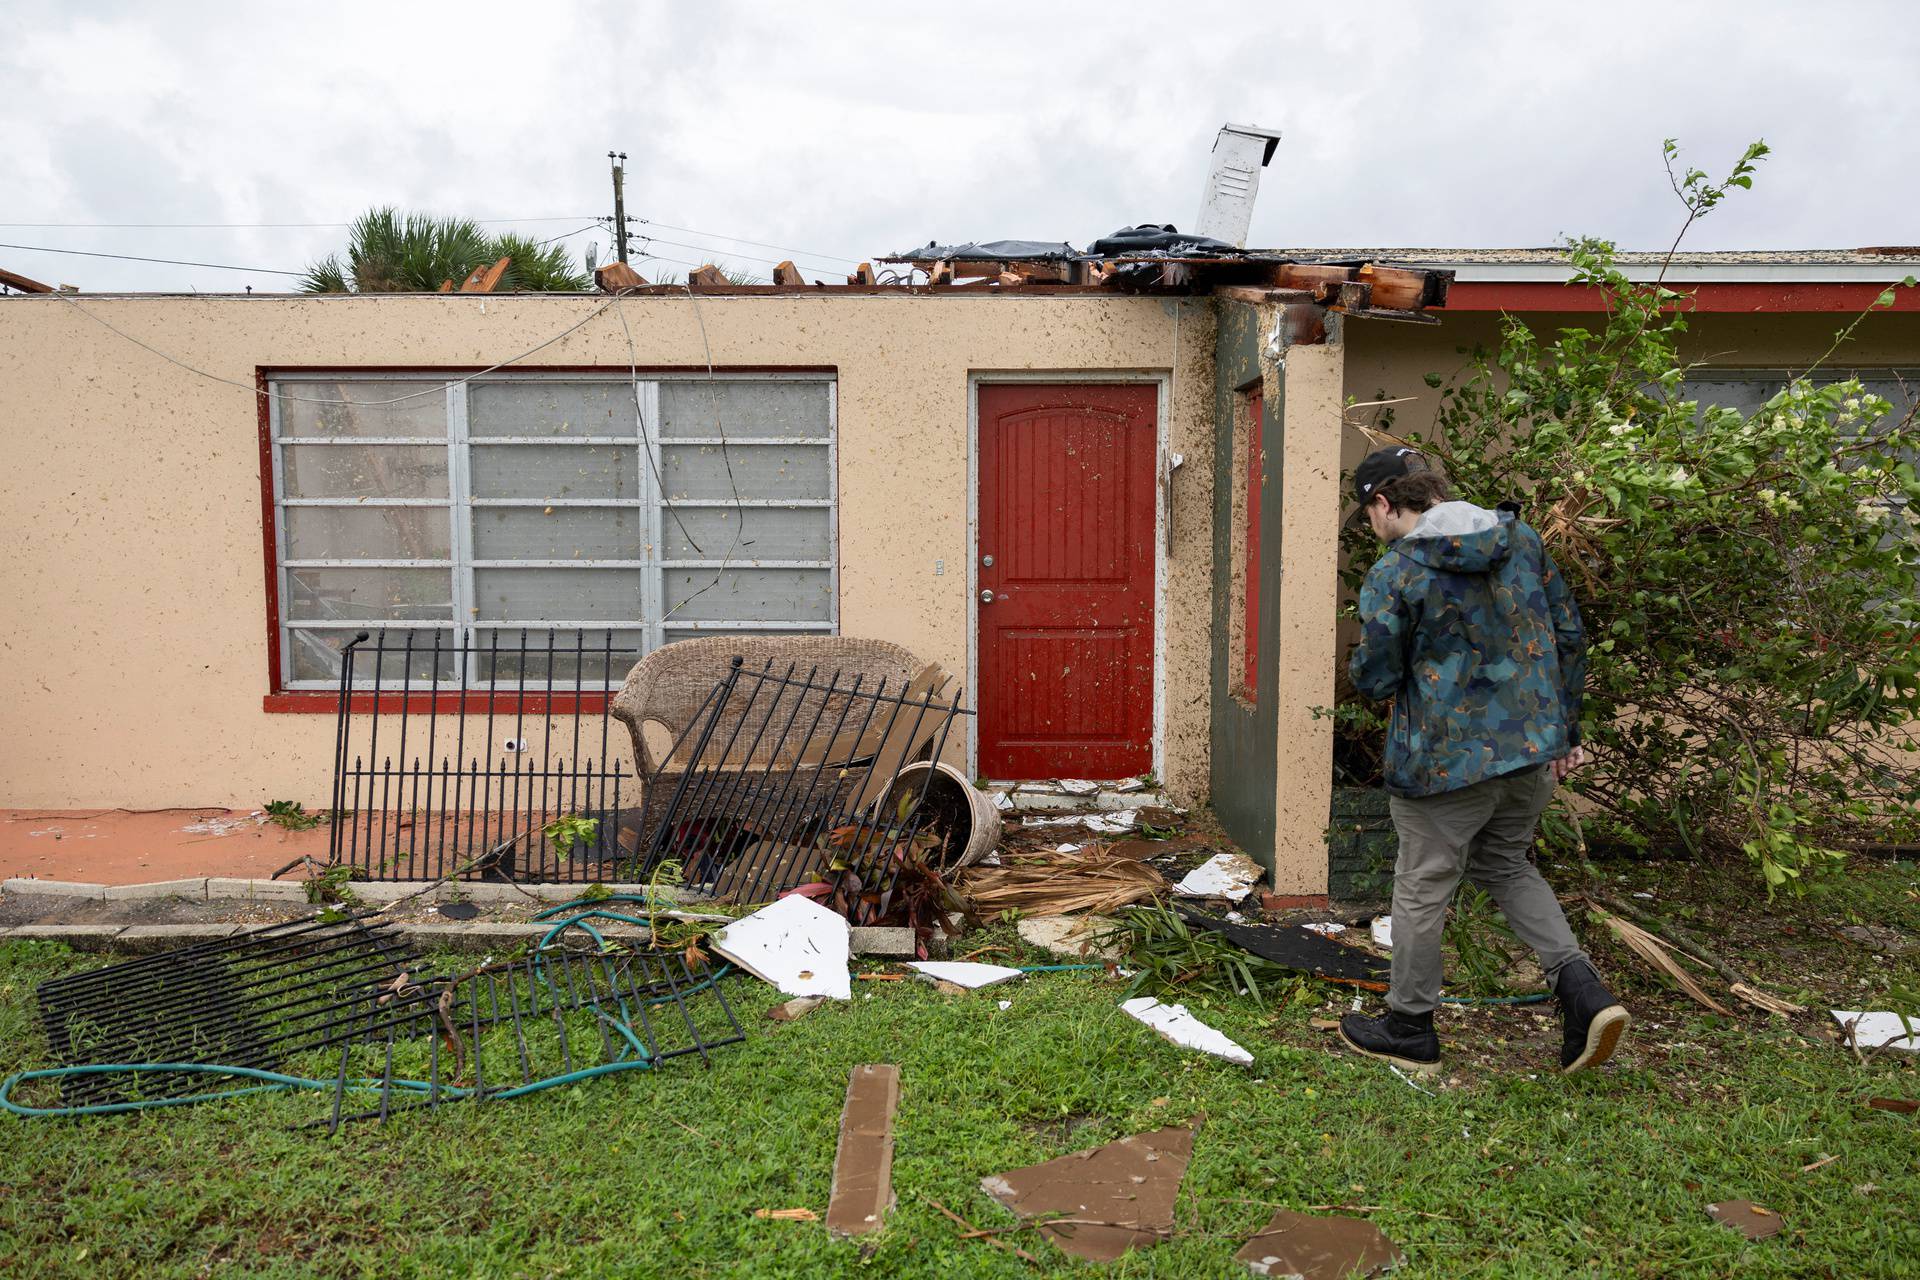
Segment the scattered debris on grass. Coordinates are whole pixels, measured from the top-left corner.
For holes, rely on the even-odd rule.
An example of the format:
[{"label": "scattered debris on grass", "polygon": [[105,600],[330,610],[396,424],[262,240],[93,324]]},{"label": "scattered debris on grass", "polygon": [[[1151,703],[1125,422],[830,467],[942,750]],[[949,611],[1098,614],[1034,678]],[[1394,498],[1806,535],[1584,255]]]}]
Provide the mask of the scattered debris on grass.
[{"label": "scattered debris on grass", "polygon": [[1139,820],[1139,811],[1130,809],[1110,812],[1063,815],[1043,818],[1030,816],[1021,819],[1024,828],[1080,827],[1097,834],[1119,834],[1134,830]]},{"label": "scattered debris on grass", "polygon": [[1120,1009],[1178,1046],[1206,1053],[1243,1066],[1251,1066],[1254,1060],[1248,1051],[1225,1035],[1194,1016],[1181,1004],[1166,1005],[1151,997],[1136,997],[1122,1002]]},{"label": "scattered debris on grass", "polygon": [[962,1240],[979,1240],[1011,1253],[1032,1265],[1039,1265],[1039,1260],[1029,1251],[1000,1238],[997,1230],[979,1228],[953,1211],[936,1199],[928,1197],[927,1203],[951,1221],[963,1229]]},{"label": "scattered debris on grass", "polygon": [[1707,1205],[1706,1211],[1713,1220],[1740,1232],[1750,1240],[1765,1239],[1780,1233],[1784,1223],[1774,1211],[1749,1200],[1731,1200]]},{"label": "scattered debris on grass", "polygon": [[851,1073],[843,1110],[826,1220],[829,1231],[838,1236],[858,1235],[880,1229],[884,1215],[894,1202],[891,1174],[894,1143],[892,1125],[900,1093],[899,1068],[888,1063],[856,1066]]},{"label": "scattered debris on grass", "polygon": [[1383,950],[1391,951],[1393,945],[1392,920],[1391,915],[1382,915],[1374,918],[1370,926],[1370,936],[1373,943]]},{"label": "scattered debris on grass", "polygon": [[480,908],[472,902],[450,902],[437,905],[437,914],[449,920],[458,921],[473,920],[479,916]]},{"label": "scattered debris on grass", "polygon": [[1390,963],[1368,952],[1344,944],[1304,925],[1238,923],[1193,912],[1182,912],[1187,922],[1195,927],[1218,933],[1237,947],[1282,968],[1308,974],[1326,981],[1384,990]]},{"label": "scattered debris on grass", "polygon": [[804,1207],[773,1209],[762,1208],[754,1210],[752,1215],[755,1219],[781,1221],[802,1221],[806,1222],[817,1221],[820,1216],[814,1210]]},{"label": "scattered debris on grass", "polygon": [[1880,1097],[1871,1097],[1866,1100],[1867,1107],[1894,1113],[1910,1115],[1920,1112],[1920,1100],[1912,1099],[1899,1099]]},{"label": "scattered debris on grass", "polygon": [[791,997],[818,995],[841,1000],[851,998],[849,966],[851,931],[846,918],[799,895],[791,895],[726,926],[711,938],[713,951]]},{"label": "scattered debris on grass", "polygon": [[1345,932],[1346,926],[1337,922],[1307,922],[1298,926],[1307,931],[1330,937],[1336,936]]},{"label": "scattered debris on grass", "polygon": [[928,977],[966,989],[975,989],[993,985],[1023,976],[1021,969],[979,962],[957,961],[909,961],[907,966]]},{"label": "scattered debris on grass", "polygon": [[1363,1219],[1341,1216],[1315,1216],[1282,1209],[1234,1256],[1254,1275],[1296,1277],[1301,1280],[1353,1280],[1378,1275],[1403,1263],[1406,1255],[1377,1227]]},{"label": "scattered debris on grass", "polygon": [[993,1198],[1023,1218],[1037,1221],[1039,1231],[1065,1252],[1086,1260],[1104,1262],[1116,1260],[1130,1248],[1151,1246],[1173,1235],[1175,1202],[1193,1150],[1193,1129],[1172,1126],[982,1179],[981,1186]]},{"label": "scattered debris on grass", "polygon": [[796,998],[774,1006],[769,1009],[766,1015],[770,1020],[778,1022],[792,1022],[804,1016],[825,1003],[826,996],[809,996]]},{"label": "scattered debris on grass", "polygon": [[1708,994],[1695,978],[1682,967],[1651,933],[1638,925],[1614,915],[1589,902],[1589,913],[1609,928],[1627,948],[1654,968],[1670,977],[1696,1002],[1723,1016],[1734,1017],[1731,1011]]},{"label": "scattered debris on grass", "polygon": [[1178,896],[1197,898],[1222,898],[1234,904],[1240,903],[1251,893],[1261,877],[1262,871],[1247,854],[1223,853],[1215,856],[1191,871],[1173,887]]},{"label": "scattered debris on grass", "polygon": [[1111,917],[1094,914],[1077,916],[1053,915],[1022,917],[1015,923],[1018,936],[1029,945],[1041,948],[1053,954],[1072,959],[1119,960],[1122,954],[1116,947],[1095,941],[1101,934],[1111,930],[1115,923]]},{"label": "scattered debris on grass", "polygon": [[1858,1052],[1876,1052],[1885,1048],[1908,1052],[1920,1052],[1920,1019],[1908,1018],[1897,1012],[1883,1011],[1863,1011],[1832,1009],[1830,1014],[1840,1026],[1848,1044]]},{"label": "scattered debris on grass", "polygon": [[1009,909],[1038,914],[1053,915],[1085,911],[1108,914],[1125,905],[1154,898],[1166,891],[1165,879],[1152,868],[1135,860],[1114,858],[1098,851],[1083,850],[1069,853],[1002,854],[1000,866],[968,868],[958,881],[958,889],[977,915],[992,916]]}]

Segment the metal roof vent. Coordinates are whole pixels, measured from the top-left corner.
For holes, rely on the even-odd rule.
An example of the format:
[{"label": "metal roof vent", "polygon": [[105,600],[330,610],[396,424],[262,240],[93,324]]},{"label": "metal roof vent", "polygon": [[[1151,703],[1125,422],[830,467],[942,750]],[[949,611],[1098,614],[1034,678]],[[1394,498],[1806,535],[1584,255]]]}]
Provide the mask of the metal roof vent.
[{"label": "metal roof vent", "polygon": [[1245,247],[1262,169],[1270,162],[1281,136],[1278,130],[1228,123],[1221,128],[1214,143],[1212,163],[1195,228],[1195,233]]}]

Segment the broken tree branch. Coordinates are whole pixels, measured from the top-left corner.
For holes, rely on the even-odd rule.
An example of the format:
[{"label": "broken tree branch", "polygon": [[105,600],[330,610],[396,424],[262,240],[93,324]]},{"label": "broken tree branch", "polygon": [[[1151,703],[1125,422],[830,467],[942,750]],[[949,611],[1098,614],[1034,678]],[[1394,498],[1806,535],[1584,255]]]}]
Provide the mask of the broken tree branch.
[{"label": "broken tree branch", "polygon": [[1769,994],[1685,929],[1622,900],[1590,891],[1584,895],[1591,904],[1596,903],[1654,933],[1667,945],[1715,971],[1730,987],[1736,996],[1762,1010],[1782,1016],[1806,1012],[1806,1007]]}]

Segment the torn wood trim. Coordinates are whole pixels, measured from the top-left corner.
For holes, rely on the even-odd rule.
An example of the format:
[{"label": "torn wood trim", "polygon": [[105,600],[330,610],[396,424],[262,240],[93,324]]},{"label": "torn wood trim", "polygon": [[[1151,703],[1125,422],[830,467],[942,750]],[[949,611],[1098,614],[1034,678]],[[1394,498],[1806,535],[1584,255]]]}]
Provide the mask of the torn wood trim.
[{"label": "torn wood trim", "polygon": [[877,279],[871,262],[864,261],[859,263],[855,272],[847,277],[847,284],[857,286],[870,286],[876,284]]},{"label": "torn wood trim", "polygon": [[894,1146],[893,1123],[900,1092],[899,1068],[892,1064],[863,1064],[852,1069],[845,1100],[826,1219],[828,1230],[836,1236],[861,1235],[881,1228],[885,1213],[894,1203],[891,1173]]},{"label": "torn wood trim", "polygon": [[773,269],[773,281],[775,285],[785,287],[804,287],[807,283],[798,267],[790,260],[785,260],[776,264]]},{"label": "torn wood trim", "polygon": [[1214,297],[1232,301],[1259,305],[1264,304],[1312,302],[1313,292],[1304,289],[1284,288],[1255,285],[1222,285],[1212,291]]},{"label": "torn wood trim", "polygon": [[1355,318],[1383,320],[1428,325],[1436,325],[1440,323],[1439,316],[1420,311],[1362,307],[1360,308],[1344,308],[1345,314]]},{"label": "torn wood trim", "polygon": [[594,273],[597,287],[606,292],[615,292],[627,289],[648,287],[649,281],[626,262],[615,261],[596,268]]},{"label": "torn wood trim", "polygon": [[717,266],[708,262],[690,271],[687,282],[690,287],[703,288],[729,288],[733,284]]},{"label": "torn wood trim", "polygon": [[495,291],[511,262],[510,257],[503,257],[488,266],[475,268],[460,286],[458,291],[468,293],[489,293]]},{"label": "torn wood trim", "polygon": [[956,275],[953,263],[943,260],[919,268],[927,272],[929,287],[946,286],[953,284]]},{"label": "torn wood trim", "polygon": [[0,284],[24,293],[37,294],[47,294],[55,292],[54,287],[4,269],[0,269]]}]

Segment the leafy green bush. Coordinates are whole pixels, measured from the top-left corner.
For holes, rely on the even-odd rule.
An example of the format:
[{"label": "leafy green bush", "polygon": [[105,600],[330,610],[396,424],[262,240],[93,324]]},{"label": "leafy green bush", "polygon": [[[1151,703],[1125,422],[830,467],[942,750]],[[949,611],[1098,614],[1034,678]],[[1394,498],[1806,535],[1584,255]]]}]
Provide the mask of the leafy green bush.
[{"label": "leafy green bush", "polygon": [[[1504,319],[1498,352],[1476,351],[1456,378],[1427,377],[1444,395],[1432,429],[1403,437],[1441,460],[1460,496],[1486,505],[1517,500],[1575,590],[1592,646],[1583,729],[1593,764],[1572,783],[1608,836],[1644,848],[1751,859],[1771,890],[1839,860],[1849,843],[1914,839],[1920,787],[1910,726],[1920,713],[1920,544],[1915,421],[1849,378],[1822,384],[1818,364],[1798,373],[1756,413],[1690,399],[1678,343],[1688,327],[1686,295],[1661,284],[1629,281],[1608,241],[1578,240],[1570,246],[1574,286],[1596,289],[1607,302],[1602,323],[1543,337],[1517,318]],[[1667,142],[1668,171],[1688,213],[1681,234],[1735,187],[1746,188],[1767,147],[1756,142],[1718,185],[1697,170],[1673,173],[1677,149]],[[1865,316],[1840,331],[1827,355],[1841,348]],[[1887,307],[1910,277],[1882,293],[1874,307]]]}]

